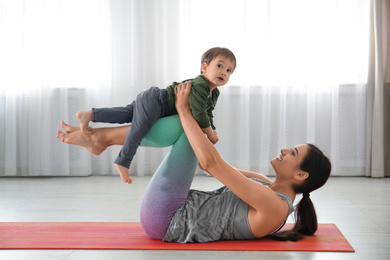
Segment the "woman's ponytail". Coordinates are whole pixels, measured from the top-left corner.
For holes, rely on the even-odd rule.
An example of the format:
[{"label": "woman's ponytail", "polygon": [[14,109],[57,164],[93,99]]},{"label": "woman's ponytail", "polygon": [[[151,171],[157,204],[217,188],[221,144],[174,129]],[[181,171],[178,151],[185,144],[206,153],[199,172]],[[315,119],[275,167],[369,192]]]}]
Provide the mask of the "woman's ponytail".
[{"label": "woman's ponytail", "polygon": [[311,235],[315,233],[317,229],[318,225],[317,218],[314,206],[309,196],[304,196],[301,200],[295,207],[294,213],[295,219],[295,226],[291,230],[281,231],[277,233],[267,236],[268,237],[276,240],[283,241],[297,241],[303,238],[304,235]]},{"label": "woman's ponytail", "polygon": [[296,207],[295,212],[295,220],[296,222],[294,227],[293,230],[303,235],[311,235],[315,233],[317,229],[318,225],[316,212],[313,204],[310,198],[304,196],[301,200]]}]

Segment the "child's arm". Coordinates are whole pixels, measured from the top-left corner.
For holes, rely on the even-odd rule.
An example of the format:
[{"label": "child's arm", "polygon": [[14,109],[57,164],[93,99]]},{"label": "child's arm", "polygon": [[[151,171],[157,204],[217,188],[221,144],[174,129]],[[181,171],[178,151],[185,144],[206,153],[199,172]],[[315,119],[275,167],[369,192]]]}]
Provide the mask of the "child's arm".
[{"label": "child's arm", "polygon": [[[208,106],[208,102],[210,98],[210,89],[206,80],[201,76],[199,76],[192,80],[191,79],[192,88],[190,96],[190,102],[192,114],[195,119],[198,123],[200,127],[204,130],[210,127],[210,125],[212,129],[215,129],[212,118],[210,118],[210,112]],[[207,134],[210,133],[209,137],[213,133],[206,131],[203,131]]]},{"label": "child's arm", "polygon": [[216,131],[213,130],[211,126],[207,128],[202,128],[203,132],[207,135],[208,139],[214,144],[216,144],[217,143],[219,139]]}]

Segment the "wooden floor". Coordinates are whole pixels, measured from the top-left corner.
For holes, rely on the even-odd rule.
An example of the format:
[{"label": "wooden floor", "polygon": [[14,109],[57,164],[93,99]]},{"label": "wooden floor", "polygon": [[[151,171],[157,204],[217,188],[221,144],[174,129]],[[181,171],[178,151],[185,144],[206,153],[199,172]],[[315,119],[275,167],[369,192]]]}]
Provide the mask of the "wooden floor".
[{"label": "wooden floor", "polygon": [[[181,259],[189,260],[194,259],[284,259],[315,260],[319,259],[346,260],[350,259],[379,260],[388,260],[390,253],[390,205],[389,201],[390,183],[390,178],[382,179],[375,179],[360,177],[332,177],[323,188],[310,195],[317,210],[319,223],[335,223],[357,252],[353,253],[282,252],[269,252],[189,251],[84,250],[0,250],[0,259],[40,259],[60,260],[87,259]],[[139,222],[139,209],[142,196],[150,177],[135,177],[131,185],[124,184],[118,176],[93,176],[91,177],[72,177],[0,178],[0,221],[5,222],[29,221],[74,222],[80,221],[91,222]],[[207,190],[218,188],[222,185],[213,177],[197,176],[194,181],[193,188]]]}]

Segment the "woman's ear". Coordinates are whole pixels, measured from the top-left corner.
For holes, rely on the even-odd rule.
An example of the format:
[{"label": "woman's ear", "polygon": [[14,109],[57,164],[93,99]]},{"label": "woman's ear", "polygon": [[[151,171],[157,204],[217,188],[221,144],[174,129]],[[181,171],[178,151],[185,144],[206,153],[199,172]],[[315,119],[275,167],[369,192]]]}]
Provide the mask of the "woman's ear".
[{"label": "woman's ear", "polygon": [[297,180],[301,180],[301,181],[305,180],[309,177],[309,173],[308,173],[304,171],[298,171],[295,176],[295,177]]}]

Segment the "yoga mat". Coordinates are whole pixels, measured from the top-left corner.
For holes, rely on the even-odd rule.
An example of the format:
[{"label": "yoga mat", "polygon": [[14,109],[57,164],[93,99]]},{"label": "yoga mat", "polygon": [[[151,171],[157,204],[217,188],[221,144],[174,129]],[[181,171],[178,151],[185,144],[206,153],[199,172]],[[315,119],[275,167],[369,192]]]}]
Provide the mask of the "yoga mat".
[{"label": "yoga mat", "polygon": [[[148,237],[143,231],[140,223],[112,222],[0,222],[0,249],[116,249],[139,250],[206,250],[229,251],[305,251],[328,252],[354,252],[354,250],[339,230],[334,224],[319,224],[318,230],[314,236],[307,236],[303,240],[296,242],[288,242],[266,239],[231,241],[221,241],[205,243],[192,243],[188,244],[170,243],[154,240]],[[287,224],[285,228],[291,229],[291,224]]]}]

